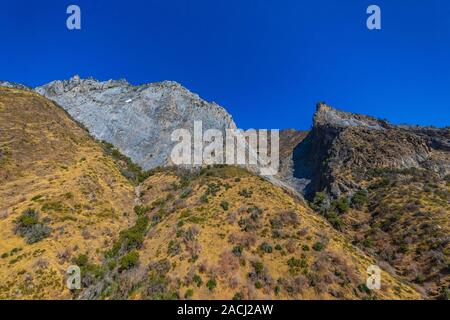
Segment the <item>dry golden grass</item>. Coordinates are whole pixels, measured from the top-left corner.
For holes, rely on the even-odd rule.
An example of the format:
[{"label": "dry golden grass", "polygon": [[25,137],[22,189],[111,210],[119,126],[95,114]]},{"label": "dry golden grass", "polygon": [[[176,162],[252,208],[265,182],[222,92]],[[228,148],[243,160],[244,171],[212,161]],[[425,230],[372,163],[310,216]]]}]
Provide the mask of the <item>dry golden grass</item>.
[{"label": "dry golden grass", "polygon": [[[237,294],[246,299],[358,299],[367,298],[390,299],[414,299],[420,297],[415,291],[386,272],[382,274],[382,290],[369,295],[357,288],[366,282],[366,269],[376,262],[351,244],[347,238],[333,229],[323,218],[318,216],[283,191],[258,177],[239,171],[226,178],[219,172],[231,169],[223,168],[209,171],[219,171],[218,177],[206,173],[193,179],[186,185],[175,175],[168,172],[159,173],[149,178],[142,186],[142,204],[150,208],[149,217],[160,217],[150,228],[143,246],[139,251],[139,267],[120,275],[119,287],[128,286],[134,288],[118,297],[147,298],[185,297],[187,291],[189,299],[232,299]],[[156,293],[152,289],[155,283],[143,281],[155,274],[156,265],[169,264],[171,270],[161,275],[166,288]],[[249,217],[248,209],[256,206],[261,209],[260,217],[256,219],[254,230],[244,231],[238,221]],[[292,258],[306,261],[307,267],[292,271],[287,262]],[[215,195],[209,194],[207,204],[201,199],[212,182],[220,188]],[[254,262],[260,262],[264,268],[260,275],[249,276],[255,269]],[[283,226],[275,228],[271,227],[280,216],[287,220]],[[259,246],[265,242],[272,247],[271,253],[265,253]],[[233,252],[233,248],[243,245],[243,254],[239,258]],[[324,243],[324,249],[320,252],[313,249],[316,242]],[[206,285],[209,280],[215,280],[216,286],[212,291]],[[251,196],[245,197],[240,194],[245,189],[251,191]],[[197,275],[203,280],[199,287],[193,279]],[[192,191],[189,196],[185,196],[187,189]],[[274,237],[274,231],[280,233]],[[113,294],[110,298],[119,298]]]},{"label": "dry golden grass", "polygon": [[[104,156],[101,148],[90,138],[88,134],[69,118],[64,111],[47,100],[32,92],[0,88],[0,146],[1,150],[0,167],[0,263],[0,299],[30,299],[53,298],[61,299],[70,298],[71,294],[65,287],[64,274],[73,257],[80,253],[88,252],[94,261],[100,261],[99,251],[109,244],[117,237],[118,231],[128,226],[133,218],[131,200],[134,195],[133,187],[120,174],[112,161]],[[33,244],[27,244],[24,239],[14,233],[15,221],[26,208],[38,209],[41,219],[48,218],[52,233],[48,238]]]}]

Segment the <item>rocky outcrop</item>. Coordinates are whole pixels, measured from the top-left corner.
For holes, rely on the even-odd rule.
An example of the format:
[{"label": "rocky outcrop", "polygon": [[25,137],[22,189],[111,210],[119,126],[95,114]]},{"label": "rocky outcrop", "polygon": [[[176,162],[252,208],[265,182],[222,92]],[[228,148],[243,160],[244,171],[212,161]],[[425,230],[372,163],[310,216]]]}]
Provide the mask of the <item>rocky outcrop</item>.
[{"label": "rocky outcrop", "polygon": [[28,87],[24,85],[12,82],[6,81],[4,81],[0,80],[0,87],[4,87],[18,89],[30,90],[31,88]]},{"label": "rocky outcrop", "polygon": [[69,80],[55,81],[35,89],[39,93],[59,104],[64,109],[76,120],[85,126],[93,137],[111,143],[135,162],[145,169],[149,169],[170,164],[170,154],[175,143],[171,141],[171,134],[176,129],[187,129],[193,131],[194,121],[203,121],[203,130],[212,129],[220,130],[237,127],[232,118],[225,109],[214,103],[208,103],[179,84],[171,81],[134,86],[123,80],[111,80],[102,82],[92,79],[81,79],[77,75]]},{"label": "rocky outcrop", "polygon": [[449,128],[444,129],[402,126],[396,126],[375,118],[339,111],[320,103],[314,116],[313,127],[307,137],[294,148],[292,155],[294,166],[293,178],[308,181],[302,191],[308,198],[318,191],[325,191],[334,196],[338,196],[342,193],[347,193],[359,188],[359,183],[371,169],[384,168],[396,169],[419,168],[434,171],[443,177],[450,172],[450,166],[448,158],[449,134]]}]

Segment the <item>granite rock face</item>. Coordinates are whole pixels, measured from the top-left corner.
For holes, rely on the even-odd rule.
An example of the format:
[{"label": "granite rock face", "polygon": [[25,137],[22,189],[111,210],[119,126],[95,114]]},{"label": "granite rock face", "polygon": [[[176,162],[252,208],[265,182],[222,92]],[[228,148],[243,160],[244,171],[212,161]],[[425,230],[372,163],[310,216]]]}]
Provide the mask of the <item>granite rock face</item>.
[{"label": "granite rock face", "polygon": [[223,130],[229,128],[236,128],[234,121],[225,109],[214,103],[210,103],[205,101],[179,84],[171,81],[134,86],[123,80],[111,80],[102,82],[92,79],[83,79],[75,76],[69,80],[55,81],[34,89],[40,94],[54,101],[67,111],[74,119],[84,125],[93,137],[111,143],[127,156],[146,170],[171,164],[170,155],[175,142],[171,142],[171,134],[176,129],[187,129],[193,132],[194,121],[203,121],[203,130],[212,129]]}]

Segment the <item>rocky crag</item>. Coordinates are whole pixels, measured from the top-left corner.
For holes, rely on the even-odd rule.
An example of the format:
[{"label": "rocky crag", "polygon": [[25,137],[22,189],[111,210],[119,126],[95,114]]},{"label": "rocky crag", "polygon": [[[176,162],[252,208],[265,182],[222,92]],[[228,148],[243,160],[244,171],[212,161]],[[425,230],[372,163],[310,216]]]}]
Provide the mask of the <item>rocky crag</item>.
[{"label": "rocky crag", "polygon": [[123,80],[111,80],[102,82],[92,79],[82,79],[75,76],[69,80],[55,81],[34,89],[40,94],[56,102],[62,107],[77,121],[86,127],[92,136],[99,140],[103,140],[111,143],[127,156],[146,170],[171,164],[170,154],[175,143],[171,141],[171,134],[176,129],[187,129],[193,132],[194,121],[203,121],[203,130],[212,129],[223,130],[227,128],[237,128],[231,116],[221,107],[215,103],[208,103],[179,84],[171,81],[134,86]]},{"label": "rocky crag", "polygon": [[365,175],[373,169],[382,168],[398,169],[419,168],[433,171],[442,178],[450,173],[450,165],[448,159],[448,154],[450,143],[450,128],[443,129],[423,127],[396,126],[372,117],[339,111],[320,103],[314,116],[312,131],[293,149],[292,158],[294,164],[293,177],[298,180],[306,181],[303,192],[307,197],[312,196],[315,192],[324,191],[335,197],[361,188],[358,181],[364,180]]}]

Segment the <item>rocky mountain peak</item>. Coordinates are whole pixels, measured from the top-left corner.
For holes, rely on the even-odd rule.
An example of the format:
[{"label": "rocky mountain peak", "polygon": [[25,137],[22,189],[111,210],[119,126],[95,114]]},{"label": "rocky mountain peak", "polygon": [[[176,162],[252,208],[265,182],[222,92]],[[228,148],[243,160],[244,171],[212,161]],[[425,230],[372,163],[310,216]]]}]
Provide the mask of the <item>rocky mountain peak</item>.
[{"label": "rocky mountain peak", "polygon": [[53,81],[34,90],[40,94],[56,102],[63,108],[76,120],[85,126],[96,139],[103,140],[113,144],[122,152],[145,169],[149,169],[170,164],[170,154],[174,144],[171,140],[171,133],[177,129],[184,129],[193,130],[194,121],[202,121],[204,130],[211,129],[223,130],[227,128],[237,128],[231,116],[224,108],[213,102],[207,102],[178,83],[173,81],[166,81],[135,86],[124,80],[117,80],[99,81],[92,78],[82,79],[76,75],[70,79]]},{"label": "rocky mountain peak", "polygon": [[24,85],[13,82],[5,81],[0,80],[0,87],[5,87],[9,88],[20,89],[29,90],[30,88]]},{"label": "rocky mountain peak", "polygon": [[339,128],[354,127],[364,127],[370,129],[379,130],[383,130],[388,124],[385,122],[377,119],[373,117],[346,112],[335,109],[329,106],[324,103],[319,103],[316,108],[316,112],[314,116],[314,126],[327,126]]}]

